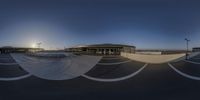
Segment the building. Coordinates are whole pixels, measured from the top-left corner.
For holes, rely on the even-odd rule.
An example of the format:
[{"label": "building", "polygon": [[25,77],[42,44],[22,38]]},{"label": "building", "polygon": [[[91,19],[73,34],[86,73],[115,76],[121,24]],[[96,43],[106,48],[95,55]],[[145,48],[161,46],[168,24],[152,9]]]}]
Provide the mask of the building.
[{"label": "building", "polygon": [[191,50],[194,52],[200,52],[200,47],[195,47]]},{"label": "building", "polygon": [[97,44],[93,45],[88,45],[73,47],[64,49],[68,52],[72,52],[77,53],[87,54],[102,55],[120,55],[120,52],[135,53],[135,48],[137,47],[128,45],[114,44]]},{"label": "building", "polygon": [[15,47],[7,46],[3,46],[5,47],[0,47],[0,54],[9,53],[22,52],[36,51],[40,51],[44,49],[40,48],[35,48],[21,47]]}]

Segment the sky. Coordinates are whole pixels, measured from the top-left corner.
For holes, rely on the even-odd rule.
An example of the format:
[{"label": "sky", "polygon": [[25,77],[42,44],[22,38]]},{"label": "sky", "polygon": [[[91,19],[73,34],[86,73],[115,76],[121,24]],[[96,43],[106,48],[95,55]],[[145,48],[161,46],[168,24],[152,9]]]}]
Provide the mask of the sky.
[{"label": "sky", "polygon": [[190,39],[189,47],[200,47],[200,1],[196,0],[0,0],[0,46],[29,47],[37,43],[42,42],[41,47],[48,49],[61,49],[73,46],[90,44],[111,43],[133,45],[138,49],[186,49],[186,42],[183,40],[186,38]]}]

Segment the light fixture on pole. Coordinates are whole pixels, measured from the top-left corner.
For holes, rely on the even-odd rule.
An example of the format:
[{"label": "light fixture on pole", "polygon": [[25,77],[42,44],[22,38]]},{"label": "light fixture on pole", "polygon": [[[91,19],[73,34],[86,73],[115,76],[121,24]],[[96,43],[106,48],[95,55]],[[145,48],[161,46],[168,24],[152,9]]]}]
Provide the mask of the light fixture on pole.
[{"label": "light fixture on pole", "polygon": [[189,42],[190,40],[186,38],[185,37],[187,51],[186,52],[186,61],[188,58],[189,46]]},{"label": "light fixture on pole", "polygon": [[38,44],[37,42],[37,47],[40,48],[40,46],[42,43],[40,41]]},{"label": "light fixture on pole", "polygon": [[38,49],[40,52],[41,48],[40,47],[42,43],[40,42],[38,43],[37,44]]}]

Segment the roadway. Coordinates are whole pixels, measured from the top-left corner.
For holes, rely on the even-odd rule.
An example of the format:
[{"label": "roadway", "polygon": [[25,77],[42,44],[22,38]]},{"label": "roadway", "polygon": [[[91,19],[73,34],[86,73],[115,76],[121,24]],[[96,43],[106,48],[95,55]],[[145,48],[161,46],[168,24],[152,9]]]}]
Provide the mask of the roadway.
[{"label": "roadway", "polygon": [[[16,99],[23,100],[45,100],[43,99],[52,100],[115,100],[120,100],[124,99],[133,100],[156,100],[160,99],[165,100],[199,100],[200,86],[200,80],[197,79],[200,75],[200,59],[199,60],[200,55],[192,58],[187,61],[180,61],[171,63],[159,64],[147,64],[140,62],[133,61],[119,56],[107,56],[102,58],[100,62],[84,75],[73,79],[60,81],[46,80],[33,76],[23,78],[19,80],[7,81],[0,81],[0,100],[12,100]],[[0,61],[2,61],[0,68],[0,78],[17,77],[20,75],[26,75],[29,73],[22,69],[18,64],[14,65],[15,61],[8,55],[0,55]],[[7,57],[7,60],[1,60]],[[5,65],[9,63],[12,65]]]}]

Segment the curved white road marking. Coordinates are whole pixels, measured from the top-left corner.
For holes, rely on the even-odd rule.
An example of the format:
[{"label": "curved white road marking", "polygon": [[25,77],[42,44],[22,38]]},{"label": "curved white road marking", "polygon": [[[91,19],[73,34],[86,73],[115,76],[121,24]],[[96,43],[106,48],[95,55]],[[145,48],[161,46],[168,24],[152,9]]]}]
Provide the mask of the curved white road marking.
[{"label": "curved white road marking", "polygon": [[126,61],[113,63],[97,63],[97,65],[116,65],[126,63],[131,62],[133,60],[128,60]]},{"label": "curved white road marking", "polygon": [[188,62],[194,64],[200,64],[199,62],[195,62],[187,60],[183,60],[183,61]]},{"label": "curved white road marking", "polygon": [[0,78],[0,81],[12,81],[19,80],[30,77],[31,75],[32,74],[28,74],[21,76],[17,77],[5,78]]},{"label": "curved white road marking", "polygon": [[18,65],[18,63],[0,63],[0,65]]},{"label": "curved white road marking", "polygon": [[196,76],[189,75],[180,71],[174,67],[174,66],[169,63],[168,64],[174,71],[187,78],[195,80],[200,80],[200,77],[196,77]]},{"label": "curved white road marking", "polygon": [[73,56],[67,57],[63,59],[54,60],[52,59],[44,59],[44,60],[39,59],[35,61],[34,62],[31,56],[30,58],[32,59],[27,59],[26,55],[22,54],[12,54],[12,56],[19,64],[23,69],[33,75],[42,79],[51,80],[65,80],[72,79],[78,77],[87,72],[91,69],[99,62],[102,57],[98,56],[88,56],[86,55],[74,57]]},{"label": "curved white road marking", "polygon": [[83,77],[94,81],[105,82],[113,82],[125,80],[130,78],[133,77],[141,72],[148,64],[145,64],[145,65],[135,72],[134,72],[131,74],[123,77],[110,79],[105,79],[92,77],[84,74],[82,75]]}]

